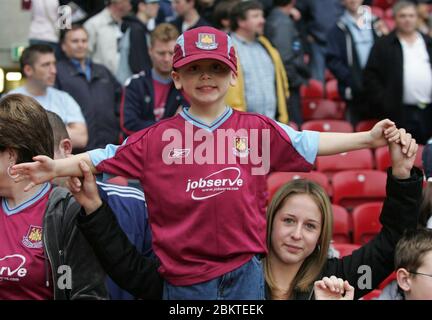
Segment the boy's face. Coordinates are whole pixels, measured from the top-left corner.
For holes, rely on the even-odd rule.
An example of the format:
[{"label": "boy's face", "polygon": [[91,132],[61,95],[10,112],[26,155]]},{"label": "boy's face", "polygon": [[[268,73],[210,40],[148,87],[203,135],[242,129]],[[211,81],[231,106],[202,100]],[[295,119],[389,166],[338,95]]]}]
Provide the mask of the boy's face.
[{"label": "boy's face", "polygon": [[[398,279],[397,277],[398,284],[402,289],[405,293],[406,300],[432,300],[432,250],[422,257],[423,262],[421,266],[413,273],[408,272],[404,269],[399,269],[397,273]],[[404,277],[405,271],[406,273]]]},{"label": "boy's face", "polygon": [[172,72],[172,77],[177,89],[183,89],[193,105],[208,105],[208,106],[223,102],[230,85],[234,86],[237,78],[228,66],[216,60],[207,59],[193,62],[182,67],[178,70]]}]

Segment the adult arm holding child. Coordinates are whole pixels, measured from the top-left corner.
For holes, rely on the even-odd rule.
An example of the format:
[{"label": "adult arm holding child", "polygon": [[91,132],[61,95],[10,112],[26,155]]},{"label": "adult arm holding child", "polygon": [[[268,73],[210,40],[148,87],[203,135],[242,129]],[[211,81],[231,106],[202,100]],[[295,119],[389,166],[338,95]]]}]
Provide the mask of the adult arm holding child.
[{"label": "adult arm holding child", "polygon": [[162,294],[163,282],[157,270],[159,266],[159,262],[154,259],[148,258],[141,254],[131,242],[121,228],[114,214],[108,204],[103,202],[99,195],[95,179],[89,167],[85,161],[80,161],[78,165],[83,177],[82,181],[75,177],[68,180],[68,185],[76,200],[80,203],[83,208],[81,214],[77,217],[78,226],[82,233],[89,243],[103,268],[108,275],[121,287],[137,297],[144,299],[162,299]]}]

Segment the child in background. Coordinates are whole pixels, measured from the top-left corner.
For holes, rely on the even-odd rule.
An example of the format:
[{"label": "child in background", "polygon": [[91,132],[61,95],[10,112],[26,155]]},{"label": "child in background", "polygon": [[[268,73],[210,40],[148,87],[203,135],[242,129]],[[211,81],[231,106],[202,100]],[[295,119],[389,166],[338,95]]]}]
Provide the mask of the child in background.
[{"label": "child in background", "polygon": [[393,282],[384,289],[378,300],[432,300],[432,230],[428,229],[420,229],[407,232],[404,236],[398,243],[395,254],[395,263],[397,280]]}]

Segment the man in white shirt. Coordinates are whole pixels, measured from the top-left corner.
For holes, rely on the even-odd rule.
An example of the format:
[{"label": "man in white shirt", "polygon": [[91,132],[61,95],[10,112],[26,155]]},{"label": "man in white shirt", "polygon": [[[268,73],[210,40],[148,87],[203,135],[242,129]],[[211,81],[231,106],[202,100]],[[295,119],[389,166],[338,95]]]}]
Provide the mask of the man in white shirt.
[{"label": "man in white shirt", "polygon": [[88,139],[87,127],[82,113],[80,107],[72,97],[68,93],[53,88],[57,74],[56,61],[53,49],[47,45],[32,45],[24,50],[20,61],[23,74],[27,77],[27,81],[25,85],[9,92],[8,94],[22,94],[33,97],[46,109],[58,114],[66,125],[74,148],[83,148],[86,146]]},{"label": "man in white shirt", "polygon": [[416,28],[418,18],[416,8],[412,2],[400,1],[393,8],[396,26],[395,30],[387,36],[377,40],[371,52],[364,74],[364,84],[366,97],[369,99],[377,118],[388,117],[412,134],[419,144],[424,144],[432,135],[432,68],[431,64],[432,54],[432,39],[419,33]]},{"label": "man in white shirt", "polygon": [[118,43],[123,35],[120,28],[122,20],[132,9],[130,0],[109,0],[105,9],[101,12],[91,18],[84,24],[89,36],[89,49],[90,57],[95,63],[99,63],[105,65],[110,70],[112,74],[116,74],[120,57],[120,54],[118,48]]},{"label": "man in white shirt", "polygon": [[59,35],[59,31],[56,25],[59,15],[58,9],[59,7],[59,0],[32,0],[31,5],[31,21],[29,31],[29,40],[30,44],[48,44],[57,50],[58,47]]}]

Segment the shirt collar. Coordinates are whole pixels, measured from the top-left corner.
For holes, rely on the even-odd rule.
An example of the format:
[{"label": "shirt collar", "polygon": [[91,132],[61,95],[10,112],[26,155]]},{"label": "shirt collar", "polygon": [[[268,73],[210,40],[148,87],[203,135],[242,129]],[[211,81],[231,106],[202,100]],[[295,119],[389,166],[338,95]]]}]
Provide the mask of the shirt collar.
[{"label": "shirt collar", "polygon": [[232,108],[231,108],[227,106],[226,107],[223,113],[209,125],[203,122],[198,118],[193,116],[189,111],[189,107],[185,107],[180,114],[185,120],[199,128],[204,129],[210,132],[212,132],[218,128],[229,119],[233,112]]},{"label": "shirt collar", "polygon": [[10,208],[8,204],[6,199],[4,198],[1,199],[1,203],[3,211],[9,216],[20,212],[27,208],[28,208],[37,202],[47,194],[51,189],[51,185],[50,183],[46,183],[42,185],[42,187],[33,196],[15,207],[16,208]]},{"label": "shirt collar", "polygon": [[79,60],[75,59],[69,59],[75,70],[75,74],[81,74],[85,75],[86,79],[89,81],[91,80],[92,74],[94,75],[91,69],[91,61],[88,57],[85,62],[85,69],[83,70],[82,66]]},{"label": "shirt collar", "polygon": [[152,76],[153,80],[154,80],[160,83],[164,84],[168,84],[172,83],[172,81],[171,77],[165,78],[160,75],[152,68],[151,73],[152,71]]},{"label": "shirt collar", "polygon": [[[80,61],[76,59],[71,58],[70,60],[73,65],[78,69],[78,68],[81,69],[82,67]],[[91,63],[89,58],[86,58],[85,62],[86,68],[90,67],[90,65]]]},{"label": "shirt collar", "polygon": [[355,17],[350,14],[348,10],[346,10],[342,18],[346,23],[351,25],[359,29],[359,27],[355,18]]},{"label": "shirt collar", "polygon": [[238,33],[232,32],[231,34],[232,38],[233,38],[239,42],[243,44],[248,45],[253,44],[257,42],[257,38],[256,37],[254,41],[249,41],[237,34]]},{"label": "shirt collar", "polygon": [[107,8],[105,8],[102,13],[103,17],[107,24],[117,24],[119,23],[115,20],[114,19],[111,14],[110,10]]}]

